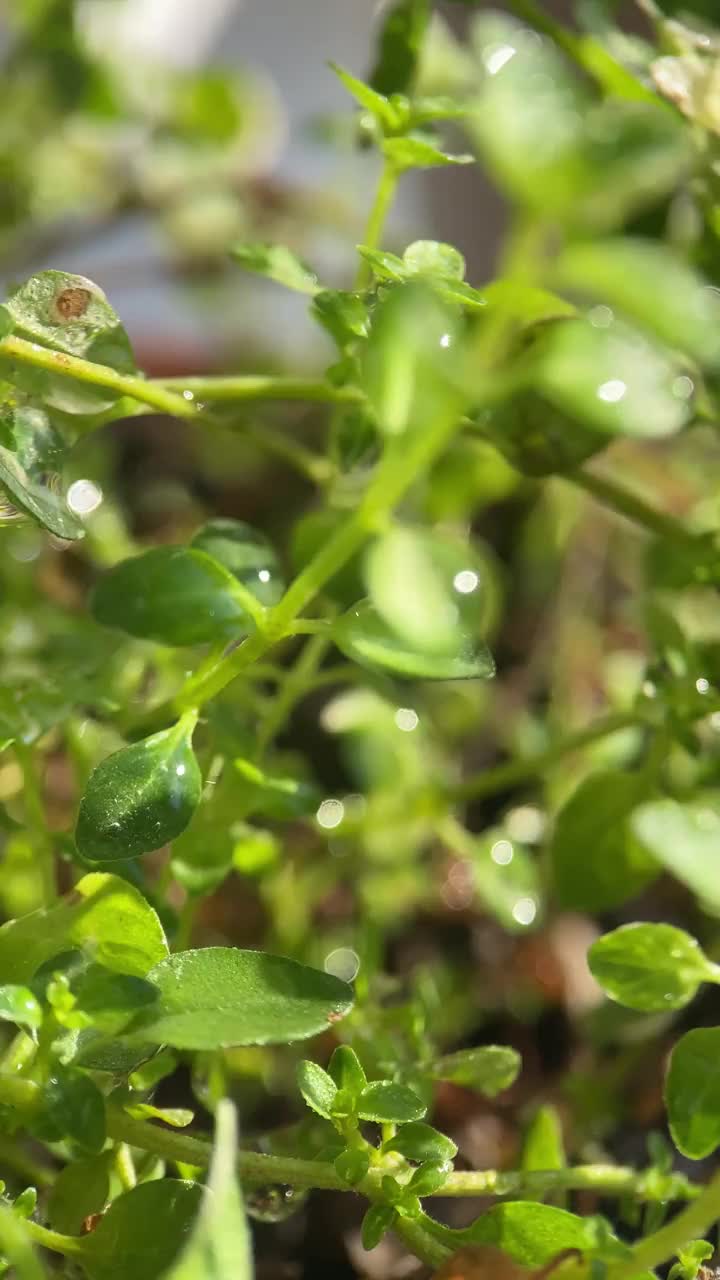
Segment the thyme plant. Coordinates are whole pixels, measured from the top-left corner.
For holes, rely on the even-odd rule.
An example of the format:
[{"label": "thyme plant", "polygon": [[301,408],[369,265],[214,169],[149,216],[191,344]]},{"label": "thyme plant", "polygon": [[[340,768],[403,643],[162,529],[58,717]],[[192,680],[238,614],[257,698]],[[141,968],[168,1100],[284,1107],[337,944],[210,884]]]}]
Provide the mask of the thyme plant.
[{"label": "thyme plant", "polygon": [[[350,289],[332,288],[282,243],[226,243],[239,268],[300,292],[335,351],[323,376],[241,372],[173,380],[144,377],[114,306],[92,281],[56,268],[15,286],[0,309],[0,482],[4,495],[0,707],[2,838],[0,955],[2,1254],[21,1280],[81,1271],[92,1280],[242,1280],[254,1273],[247,1215],[275,1217],[317,1189],[363,1198],[362,1244],[371,1251],[389,1231],[441,1275],[521,1275],[556,1264],[563,1280],[640,1278],[676,1258],[672,1274],[692,1279],[713,1248],[704,1238],[720,1217],[720,1174],[688,1176],[720,1143],[720,1029],[681,1011],[720,979],[718,957],[718,508],[712,480],[720,355],[719,37],[714,3],[643,0],[641,35],[621,30],[612,0],[578,2],[574,27],[559,26],[531,0],[514,0],[512,18],[469,3],[467,41],[455,44],[423,0],[400,0],[387,8],[368,80],[333,67],[353,103],[356,140],[378,151],[379,175]],[[486,1042],[484,1017],[501,1003],[477,957],[392,966],[391,947],[403,927],[436,910],[460,924],[473,903],[513,948],[572,915],[590,919],[589,1096],[567,1089],[577,1141],[566,1151],[555,1106],[535,1109],[516,1167],[470,1168],[433,1112],[447,1086],[492,1099],[512,1087],[523,1066],[514,1046]],[[175,537],[141,537],[102,449],[107,424],[153,413],[179,420],[231,462],[234,434],[301,476],[302,503],[278,538],[216,510]],[[512,208],[497,278],[475,287],[456,247],[426,239],[389,247],[385,224],[404,173],[480,161]],[[602,1051],[614,1046],[619,1096],[639,1045],[671,1046],[663,1090],[672,1149],[656,1134],[638,1168],[607,1156]],[[586,582],[568,619],[557,583],[583,537],[593,553],[614,539],[613,598],[599,603]],[[291,1123],[258,1136],[245,1125],[247,1078],[288,1098]],[[212,912],[237,885],[264,908],[263,938],[250,926],[241,949]],[[541,599],[554,600],[550,663],[538,635],[512,633],[512,608],[537,617]],[[317,734],[341,747],[336,795],[319,778]],[[507,507],[531,509],[519,554],[503,540]],[[450,1226],[447,1201],[476,1197],[485,1209]],[[44,68],[31,6],[21,6],[36,39],[16,54]],[[205,87],[205,121],[217,121],[228,98]],[[309,730],[304,754],[289,729],[302,707]],[[8,245],[18,244],[25,210],[5,219]],[[669,468],[684,476],[680,496],[662,479]],[[96,458],[107,493],[84,474]],[[511,997],[533,1022],[528,991]],[[605,1212],[581,1214],[581,1191]],[[43,6],[50,31],[64,6]],[[313,409],[307,431],[291,403]]]}]

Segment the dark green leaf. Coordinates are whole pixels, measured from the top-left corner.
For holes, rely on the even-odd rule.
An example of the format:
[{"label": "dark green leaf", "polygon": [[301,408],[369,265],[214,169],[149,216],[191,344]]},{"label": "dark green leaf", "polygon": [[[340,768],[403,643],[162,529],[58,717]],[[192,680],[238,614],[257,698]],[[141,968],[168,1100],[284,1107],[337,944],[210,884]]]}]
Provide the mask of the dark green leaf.
[{"label": "dark green leaf", "polygon": [[311,1061],[303,1060],[298,1064],[297,1073],[297,1084],[306,1103],[313,1111],[327,1119],[331,1117],[333,1104],[339,1089],[332,1077],[317,1064]]},{"label": "dark green leaf", "polygon": [[89,1076],[82,1071],[71,1068],[56,1069],[43,1090],[43,1104],[45,1115],[50,1123],[61,1135],[70,1139],[86,1152],[96,1155],[102,1148],[106,1138],[105,1104],[102,1094]]},{"label": "dark green leaf", "polygon": [[388,1122],[401,1124],[420,1119],[425,1115],[427,1108],[412,1090],[403,1085],[381,1081],[372,1083],[365,1088],[358,1101],[357,1108],[361,1118],[381,1123]]},{"label": "dark green leaf", "polygon": [[350,1186],[356,1186],[364,1179],[368,1172],[370,1163],[369,1152],[365,1149],[356,1149],[350,1148],[338,1155],[334,1162],[336,1173]]},{"label": "dark green leaf", "polygon": [[246,1044],[286,1043],[315,1035],[345,1016],[352,1004],[352,991],[347,985],[332,976],[284,958],[253,951],[214,947],[198,951],[181,952],[168,958],[150,972],[147,979],[159,988],[160,999],[148,1018],[140,1021],[133,1037],[187,1049],[209,1049]]},{"label": "dark green leaf", "polygon": [[591,972],[603,989],[611,998],[628,1007],[643,1011],[661,1011],[681,1008],[694,997],[700,984],[705,981],[720,982],[720,968],[709,961],[694,938],[682,930],[666,924],[635,923],[622,926],[598,939],[589,949],[588,962]]},{"label": "dark green leaf", "polygon": [[65,1234],[80,1235],[84,1221],[88,1216],[102,1212],[109,1197],[109,1155],[104,1153],[98,1156],[70,1162],[58,1173],[49,1196],[47,1209],[50,1226],[55,1230]]},{"label": "dark green leaf", "polygon": [[77,883],[71,895],[50,908],[36,911],[5,924],[0,930],[0,976],[5,982],[26,983],[41,965],[63,950],[74,946],[89,949],[97,962],[117,972],[143,976],[168,953],[167,943],[158,917],[139,891],[126,881],[109,874],[94,873],[85,876]]},{"label": "dark green leaf", "polygon": [[215,1142],[207,1190],[190,1239],[178,1262],[163,1276],[163,1280],[252,1280],[254,1273],[251,1239],[243,1204],[242,1194],[236,1170],[237,1154],[237,1121],[233,1103],[223,1099],[217,1107],[215,1122]]},{"label": "dark green leaf", "polygon": [[364,1216],[361,1227],[361,1237],[363,1248],[367,1251],[374,1249],[380,1242],[388,1230],[392,1227],[396,1217],[396,1211],[392,1206],[384,1204],[375,1204],[370,1207]]},{"label": "dark green leaf", "polygon": [[265,606],[271,606],[279,600],[285,589],[278,558],[270,542],[262,533],[243,521],[226,518],[218,518],[208,522],[193,537],[190,547],[201,551],[226,568]]},{"label": "dark green leaf", "polygon": [[167,1179],[141,1184],[116,1199],[91,1233],[83,1238],[81,1260],[92,1280],[157,1280],[165,1274],[189,1239],[203,1200],[203,1189],[199,1184]]},{"label": "dark green leaf", "polygon": [[234,575],[203,551],[191,548],[166,546],[154,548],[120,563],[101,578],[92,595],[91,605],[94,616],[101,623],[138,637],[176,646],[192,645],[241,636],[255,628],[236,592]]},{"label": "dark green leaf", "polygon": [[522,1064],[520,1054],[510,1047],[490,1045],[461,1050],[438,1059],[432,1069],[433,1078],[445,1080],[471,1088],[488,1097],[493,1097],[511,1086],[518,1076]]},{"label": "dark green leaf", "polygon": [[27,987],[15,985],[2,985],[0,989],[0,1021],[8,1021],[35,1031],[42,1023],[42,1011],[41,1007],[32,991]]},{"label": "dark green leaf", "polygon": [[592,774],[580,784],[558,814],[551,846],[554,889],[562,908],[596,911],[615,906],[634,896],[657,876],[657,866],[633,837],[628,823],[631,816],[647,795],[648,785],[643,775],[609,770]]},{"label": "dark green leaf", "polygon": [[459,636],[456,652],[448,654],[430,654],[414,651],[384,623],[369,600],[362,601],[334,624],[333,637],[338,647],[351,659],[372,669],[391,672],[397,676],[409,679],[444,680],[491,678],[495,672],[495,666],[488,647],[474,635]]},{"label": "dark green leaf", "polygon": [[92,773],[81,801],[75,836],[78,849],[83,856],[91,861],[102,862],[132,858],[160,847],[182,833],[201,799],[201,774],[191,745],[196,715],[182,717],[176,726],[122,749],[106,758]]},{"label": "dark green leaf", "polygon": [[430,6],[428,0],[395,0],[384,19],[378,38],[378,56],[370,78],[371,85],[379,93],[385,95],[407,92],[411,87],[420,51],[430,15]]},{"label": "dark green leaf", "polygon": [[367,1084],[365,1072],[354,1050],[349,1045],[339,1045],[333,1052],[328,1068],[328,1072],[338,1089],[345,1091],[352,1097],[356,1097],[360,1095]]},{"label": "dark green leaf", "polygon": [[453,1141],[429,1125],[421,1121],[415,1121],[402,1125],[395,1135],[383,1144],[383,1151],[396,1151],[411,1161],[420,1162],[431,1161],[443,1163],[453,1160],[457,1153],[457,1146]]},{"label": "dark green leaf", "polygon": [[720,1028],[700,1028],[689,1031],[676,1044],[671,1055],[665,1086],[665,1098],[671,1135],[675,1144],[682,1154],[692,1159],[702,1159],[712,1154],[720,1143],[720,1075],[716,1069],[720,1052]]},{"label": "dark green leaf", "polygon": [[422,1197],[434,1194],[440,1190],[446,1181],[448,1174],[452,1169],[452,1165],[448,1162],[436,1160],[427,1160],[416,1169],[407,1185],[407,1192],[414,1197]]},{"label": "dark green leaf", "polygon": [[319,291],[317,277],[308,266],[287,247],[267,243],[237,244],[231,251],[235,260],[248,271],[264,276],[291,289],[312,295]]}]

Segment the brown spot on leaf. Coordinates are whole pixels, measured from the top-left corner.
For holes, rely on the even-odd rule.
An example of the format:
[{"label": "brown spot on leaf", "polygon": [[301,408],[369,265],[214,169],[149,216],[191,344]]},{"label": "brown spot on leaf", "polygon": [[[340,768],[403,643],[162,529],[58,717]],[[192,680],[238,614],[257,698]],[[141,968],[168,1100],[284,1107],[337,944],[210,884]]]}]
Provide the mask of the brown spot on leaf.
[{"label": "brown spot on leaf", "polygon": [[100,1220],[104,1215],[100,1212],[87,1215],[82,1223],[81,1230],[81,1234],[84,1235],[90,1234],[95,1228]]},{"label": "brown spot on leaf", "polygon": [[327,1020],[329,1024],[335,1023],[341,1020],[344,1016],[342,1012],[332,1011],[327,1016]]},{"label": "brown spot on leaf", "polygon": [[79,286],[73,286],[60,290],[55,299],[55,308],[60,318],[65,321],[70,321],[81,317],[86,311],[91,300],[92,295],[89,289]]}]

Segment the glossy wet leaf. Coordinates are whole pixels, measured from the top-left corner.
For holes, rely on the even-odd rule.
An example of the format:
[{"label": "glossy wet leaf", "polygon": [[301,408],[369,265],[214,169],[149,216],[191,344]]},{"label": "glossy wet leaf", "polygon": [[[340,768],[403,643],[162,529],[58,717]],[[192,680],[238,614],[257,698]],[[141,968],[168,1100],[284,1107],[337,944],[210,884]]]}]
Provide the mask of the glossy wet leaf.
[{"label": "glossy wet leaf", "polygon": [[334,1050],[328,1065],[328,1072],[337,1087],[354,1098],[360,1095],[367,1084],[366,1075],[361,1063],[354,1050],[349,1045],[339,1045]]},{"label": "glossy wet leaf", "polygon": [[358,294],[333,290],[321,290],[315,294],[311,307],[311,313],[342,350],[351,345],[357,337],[365,337],[368,327],[368,305]]},{"label": "glossy wet leaf", "polygon": [[458,1234],[465,1242],[489,1244],[499,1247],[517,1262],[529,1267],[541,1267],[565,1249],[587,1250],[591,1242],[591,1224],[582,1218],[552,1206],[519,1200],[493,1206],[469,1228]]},{"label": "glossy wet leaf", "polygon": [[269,540],[261,532],[245,522],[228,518],[216,518],[203,526],[193,537],[190,547],[205,553],[232,573],[263,605],[270,606],[276,603],[283,594],[285,587],[278,558]]},{"label": "glossy wet leaf", "polygon": [[627,1007],[643,1011],[659,1011],[682,1008],[694,997],[700,984],[706,981],[718,982],[720,970],[708,960],[696,940],[683,930],[661,923],[632,923],[620,927],[604,935],[592,944],[588,953],[588,964],[591,972],[608,996]]},{"label": "glossy wet leaf", "polygon": [[0,381],[0,490],[4,490],[11,504],[21,512],[31,517],[44,528],[59,537],[74,540],[84,537],[84,526],[69,508],[54,479],[61,466],[65,446],[43,408],[24,393]]},{"label": "glossy wet leaf", "polygon": [[32,991],[26,987],[17,985],[7,984],[0,987],[0,1020],[14,1023],[19,1026],[32,1030],[36,1030],[41,1026],[43,1015],[41,1006]]},{"label": "glossy wet leaf", "polygon": [[385,15],[378,37],[377,58],[370,77],[370,83],[375,90],[384,95],[407,92],[412,83],[430,15],[430,6],[427,0],[394,0]]},{"label": "glossy wet leaf", "polygon": [[456,349],[460,321],[457,312],[440,301],[429,284],[414,280],[394,288],[373,310],[371,329],[362,354],[361,385],[366,394],[380,431],[389,436],[400,435],[409,430],[419,434],[440,414],[448,412],[456,404],[459,409],[464,400],[457,389],[458,371]]},{"label": "glossy wet leaf", "polygon": [[546,397],[531,390],[524,390],[509,398],[481,418],[482,428],[495,446],[517,471],[536,478],[573,471],[582,462],[607,447],[607,436],[596,429],[592,429],[581,419],[561,410]]},{"label": "glossy wet leaf", "polygon": [[718,1056],[720,1052],[720,1027],[694,1029],[686,1033],[676,1044],[671,1055],[665,1085],[665,1100],[672,1139],[679,1151],[692,1159],[702,1159],[712,1154],[720,1143],[720,1076],[717,1070]]},{"label": "glossy wet leaf", "polygon": [[94,873],[82,877],[69,896],[47,909],[42,909],[6,923],[0,930],[0,977],[4,982],[19,983],[27,982],[40,966],[62,951],[74,946],[88,949],[99,963],[117,972],[143,976],[169,952],[158,915],[135,887],[114,875]]},{"label": "glossy wet leaf", "polygon": [[[45,270],[33,276],[11,295],[6,304],[13,320],[15,335],[56,351],[110,367],[121,373],[135,373],[135,363],[128,337],[116,313],[99,287],[85,277],[57,270]],[[77,379],[36,369],[28,371],[13,365],[11,377],[37,393],[44,402],[66,413],[75,414],[91,413],[110,406],[118,399],[117,395]]]},{"label": "glossy wet leaf", "polygon": [[188,1243],[203,1201],[203,1187],[199,1184],[166,1178],[141,1184],[115,1199],[91,1233],[83,1238],[81,1261],[91,1280],[159,1280],[173,1264],[181,1251]]},{"label": "glossy wet leaf", "polygon": [[308,1060],[303,1060],[298,1065],[296,1076],[299,1090],[308,1107],[321,1116],[329,1119],[332,1113],[333,1104],[339,1088],[332,1077],[317,1064]]},{"label": "glossy wet leaf", "polygon": [[664,437],[678,432],[690,418],[692,384],[669,353],[646,337],[616,319],[604,328],[591,320],[571,320],[553,327],[537,356],[535,387],[561,410],[595,430],[610,434],[644,438]]},{"label": "glossy wet leaf", "polygon": [[551,846],[553,884],[557,900],[564,909],[598,911],[617,906],[637,894],[657,877],[657,865],[634,837],[631,817],[648,795],[648,783],[642,775],[618,770],[594,772],[580,784],[557,815]]},{"label": "glossy wet leaf", "polygon": [[439,1058],[432,1067],[432,1074],[435,1079],[444,1080],[470,1088],[483,1095],[492,1098],[511,1086],[517,1078],[522,1065],[521,1057],[517,1051],[507,1046],[486,1045],[457,1051]]},{"label": "glossy wet leaf", "polygon": [[157,547],[122,562],[101,577],[91,597],[91,609],[98,622],[138,637],[173,646],[193,645],[242,636],[255,628],[235,590],[235,578],[226,567],[196,547]]},{"label": "glossy wet leaf", "polygon": [[182,1254],[170,1271],[163,1274],[163,1280],[251,1280],[254,1274],[251,1239],[244,1208],[242,1193],[236,1170],[237,1156],[237,1119],[233,1103],[224,1099],[219,1103],[215,1115],[215,1139],[207,1189],[190,1238]]},{"label": "glossy wet leaf", "polygon": [[47,1209],[50,1226],[55,1230],[65,1234],[80,1235],[84,1221],[88,1216],[102,1211],[109,1197],[110,1184],[109,1175],[109,1159],[107,1153],[94,1157],[89,1157],[69,1163],[60,1170],[53,1184],[48,1200]]},{"label": "glossy wet leaf", "polygon": [[161,847],[185,829],[199,803],[201,794],[201,775],[192,747],[193,719],[183,718],[173,727],[120,750],[105,759],[92,773],[81,801],[75,835],[78,850],[88,861],[103,862],[132,858]]},{"label": "glossy wet leaf", "polygon": [[201,950],[177,953],[151,970],[148,978],[160,991],[159,1003],[148,1018],[140,1021],[133,1037],[178,1048],[211,1050],[232,1045],[284,1043],[304,1039],[325,1030],[350,1011],[353,999],[351,988],[334,977],[285,958],[254,951],[212,947]]},{"label": "glossy wet leaf", "polygon": [[392,1206],[385,1204],[373,1204],[366,1212],[361,1225],[361,1239],[363,1247],[367,1252],[376,1248],[387,1232],[392,1227],[396,1217],[396,1211]]},{"label": "glossy wet leaf", "polygon": [[617,309],[670,346],[686,351],[701,363],[715,365],[720,358],[720,295],[706,284],[700,276],[667,246],[648,240],[618,237],[614,239],[574,244],[565,249],[556,267],[562,284]]},{"label": "glossy wet leaf", "polygon": [[86,1153],[97,1154],[103,1147],[106,1136],[105,1103],[98,1087],[86,1073],[73,1068],[55,1068],[43,1090],[43,1114],[60,1135],[69,1139]]},{"label": "glossy wet leaf", "polygon": [[463,281],[465,274],[465,261],[462,254],[452,245],[432,240],[419,240],[410,244],[403,253],[403,264],[410,274],[437,276],[444,279]]},{"label": "glossy wet leaf", "polygon": [[391,631],[411,649],[422,654],[456,656],[464,644],[483,635],[487,620],[487,569],[468,545],[434,532],[396,525],[372,543],[365,557],[365,579],[369,595],[378,614]]},{"label": "glossy wet leaf", "polygon": [[720,800],[716,792],[699,793],[691,800],[682,802],[668,798],[656,800],[641,806],[632,817],[632,828],[637,838],[647,852],[662,867],[693,892],[714,911],[720,908],[720,888],[717,875],[717,853],[720,830]]},{"label": "glossy wet leaf", "polygon": [[299,257],[284,245],[266,243],[236,244],[231,252],[234,259],[246,270],[266,277],[290,289],[312,295],[319,291],[319,287],[316,275]]},{"label": "glossy wet leaf", "polygon": [[406,1086],[387,1081],[372,1082],[364,1089],[357,1102],[357,1113],[361,1118],[380,1123],[388,1122],[401,1124],[422,1119],[428,1109],[416,1094]]},{"label": "glossy wet leaf", "polygon": [[455,652],[435,654],[415,651],[384,622],[370,601],[366,600],[359,603],[333,625],[333,638],[336,644],[347,657],[374,670],[389,672],[401,678],[428,680],[489,679],[495,674],[494,660],[487,646],[475,635],[458,635]]}]

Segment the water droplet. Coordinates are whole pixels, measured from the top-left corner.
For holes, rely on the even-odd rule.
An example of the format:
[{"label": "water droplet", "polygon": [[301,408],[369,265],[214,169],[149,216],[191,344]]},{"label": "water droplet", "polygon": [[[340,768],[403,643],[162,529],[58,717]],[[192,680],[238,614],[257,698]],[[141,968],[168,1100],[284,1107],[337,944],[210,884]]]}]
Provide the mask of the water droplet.
[{"label": "water droplet", "polygon": [[525,926],[529,926],[535,918],[537,913],[537,905],[534,899],[530,897],[522,897],[517,900],[512,909],[512,918],[519,924]]},{"label": "water droplet", "polygon": [[341,947],[333,950],[325,957],[324,968],[326,972],[346,982],[352,982],[356,977],[360,967],[360,960],[358,954],[350,947]]},{"label": "water droplet", "polygon": [[343,803],[339,799],[329,798],[321,803],[316,813],[316,820],[323,829],[332,829],[340,825],[343,820],[345,811]]},{"label": "water droplet", "polygon": [[627,385],[622,379],[611,379],[600,385],[597,390],[597,398],[607,403],[616,403],[623,399],[627,392]]},{"label": "water droplet", "polygon": [[701,678],[696,679],[695,685],[697,692],[704,695],[710,691],[710,682],[705,678]]},{"label": "water droplet", "polygon": [[601,304],[591,308],[588,314],[588,319],[591,325],[596,328],[608,328],[614,323],[614,314],[610,307]]},{"label": "water droplet", "polygon": [[496,75],[515,55],[517,51],[515,47],[506,43],[497,43],[487,45],[482,51],[481,57],[485,67],[490,75]]},{"label": "water droplet", "polygon": [[81,517],[89,515],[99,507],[103,500],[102,490],[90,479],[81,479],[72,483],[68,490],[66,498],[67,506],[77,515]]},{"label": "water droplet", "polygon": [[195,397],[193,392],[189,389],[185,389],[182,393],[183,398],[187,401],[190,402],[194,401]]},{"label": "water droplet", "polygon": [[257,1221],[272,1223],[280,1222],[290,1217],[302,1207],[307,1196],[306,1192],[297,1191],[293,1188],[279,1185],[270,1185],[245,1190],[245,1204],[249,1216]]},{"label": "water droplet", "polygon": [[453,585],[456,591],[464,595],[469,594],[476,590],[480,582],[479,575],[474,571],[470,569],[465,569],[457,573],[453,580]]},{"label": "water droplet", "polygon": [[495,842],[491,847],[490,854],[493,861],[498,865],[504,866],[509,865],[515,855],[511,841],[502,839]]},{"label": "water droplet", "polygon": [[418,727],[419,721],[419,717],[415,710],[410,708],[399,707],[395,712],[394,721],[397,728],[404,732],[412,732]]},{"label": "water droplet", "polygon": [[672,393],[678,398],[687,400],[691,397],[694,391],[694,383],[692,379],[685,374],[674,379],[672,386]]},{"label": "water droplet", "polygon": [[175,771],[177,776],[181,777],[185,774],[186,770],[186,766],[182,763],[177,765]]}]

